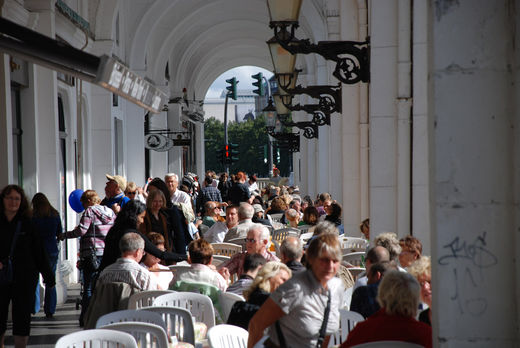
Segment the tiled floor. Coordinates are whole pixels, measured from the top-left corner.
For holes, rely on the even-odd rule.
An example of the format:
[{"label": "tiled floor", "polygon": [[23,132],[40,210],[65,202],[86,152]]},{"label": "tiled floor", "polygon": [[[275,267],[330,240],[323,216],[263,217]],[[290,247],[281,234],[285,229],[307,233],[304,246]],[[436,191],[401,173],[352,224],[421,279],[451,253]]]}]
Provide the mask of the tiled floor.
[{"label": "tiled floor", "polygon": [[[48,348],[52,348],[60,337],[69,333],[81,330],[78,323],[79,310],[76,310],[76,300],[79,296],[80,290],[79,284],[74,284],[69,286],[68,291],[68,299],[66,303],[57,306],[56,312],[53,319],[46,319],[43,309],[38,313],[33,316],[31,324],[31,335],[29,339],[28,347]],[[12,326],[9,321],[5,339],[5,348],[14,347],[14,343],[11,330]]]}]

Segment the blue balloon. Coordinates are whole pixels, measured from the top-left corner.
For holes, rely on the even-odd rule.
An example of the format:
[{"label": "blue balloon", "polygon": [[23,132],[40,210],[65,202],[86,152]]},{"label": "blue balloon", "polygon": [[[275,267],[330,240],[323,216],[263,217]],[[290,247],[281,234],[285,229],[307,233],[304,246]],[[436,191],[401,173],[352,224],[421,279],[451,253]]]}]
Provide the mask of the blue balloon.
[{"label": "blue balloon", "polygon": [[70,206],[75,212],[80,213],[84,211],[84,208],[80,200],[81,196],[83,195],[84,191],[80,189],[76,189],[70,193],[68,201]]}]

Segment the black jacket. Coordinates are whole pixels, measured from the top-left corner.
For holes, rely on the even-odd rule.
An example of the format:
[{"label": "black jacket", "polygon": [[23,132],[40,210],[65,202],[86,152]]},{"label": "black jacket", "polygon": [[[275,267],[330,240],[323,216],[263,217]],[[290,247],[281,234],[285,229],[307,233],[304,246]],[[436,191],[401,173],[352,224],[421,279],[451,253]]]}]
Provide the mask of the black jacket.
[{"label": "black jacket", "polygon": [[0,261],[5,265],[8,259],[14,235],[17,228],[18,222],[20,222],[20,234],[17,238],[12,257],[13,273],[14,286],[31,286],[35,288],[40,273],[41,273],[47,286],[55,286],[55,276],[51,269],[48,257],[42,240],[37,232],[31,219],[17,215],[9,222],[3,213],[0,213]]}]

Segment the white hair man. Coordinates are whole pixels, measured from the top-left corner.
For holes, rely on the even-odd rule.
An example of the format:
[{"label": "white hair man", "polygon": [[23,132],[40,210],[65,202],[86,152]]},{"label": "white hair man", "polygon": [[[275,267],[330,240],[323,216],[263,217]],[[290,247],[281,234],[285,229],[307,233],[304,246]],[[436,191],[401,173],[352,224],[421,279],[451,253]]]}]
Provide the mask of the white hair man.
[{"label": "white hair man", "polygon": [[243,268],[244,260],[246,255],[257,253],[263,256],[267,262],[272,261],[281,261],[275,255],[268,251],[270,232],[266,226],[259,224],[252,224],[248,231],[246,238],[246,251],[241,253],[236,254],[229,260],[222,264],[218,268],[219,272],[226,278],[229,275],[237,274],[239,277],[244,273]]},{"label": "white hair man", "polygon": [[305,270],[305,267],[301,263],[301,259],[303,255],[303,247],[302,242],[299,237],[289,236],[283,241],[280,247],[281,261],[289,267],[293,273],[293,274]]},{"label": "white hair man", "polygon": [[252,220],[254,214],[254,210],[253,206],[248,203],[242,202],[238,209],[238,225],[230,229],[225,235],[224,242],[228,242],[233,239],[238,238],[246,238],[249,229],[253,223]]},{"label": "white hair man", "polygon": [[119,248],[121,252],[121,257],[114,263],[106,267],[101,273],[97,281],[97,285],[118,282],[126,283],[137,289],[142,291],[147,290],[154,290],[158,289],[157,283],[151,276],[150,272],[138,263],[143,256],[145,243],[142,237],[137,233],[131,232],[123,235],[120,240],[119,244]]},{"label": "white hair man", "polygon": [[187,193],[182,191],[178,189],[179,180],[177,174],[173,173],[169,173],[165,175],[164,180],[167,186],[170,193],[172,203],[178,203],[191,204],[191,198]]}]

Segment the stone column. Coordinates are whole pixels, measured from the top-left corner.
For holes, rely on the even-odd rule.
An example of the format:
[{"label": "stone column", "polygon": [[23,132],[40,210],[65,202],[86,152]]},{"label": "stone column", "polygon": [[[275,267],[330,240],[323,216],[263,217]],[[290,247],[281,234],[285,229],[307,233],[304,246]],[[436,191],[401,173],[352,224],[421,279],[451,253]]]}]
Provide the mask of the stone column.
[{"label": "stone column", "polygon": [[370,8],[371,28],[371,55],[370,59],[371,71],[369,118],[370,145],[369,164],[370,172],[369,176],[370,186],[370,224],[372,237],[383,231],[389,231],[396,232],[398,207],[396,203],[397,163],[396,104],[397,88],[397,4],[396,0],[375,0]]},{"label": "stone column", "polygon": [[[168,172],[177,174],[179,177],[180,182],[184,173],[182,171],[182,146],[174,146],[168,153]],[[178,103],[174,104],[169,104],[169,109],[167,113],[167,122],[168,128],[172,131],[182,131],[182,109],[181,104]]]},{"label": "stone column", "polygon": [[429,75],[432,89],[430,111],[430,116],[435,118],[435,126],[432,132],[434,146],[432,174],[436,183],[432,189],[434,202],[433,211],[433,315],[434,343],[440,347],[515,347],[519,346],[518,331],[518,234],[520,230],[518,196],[519,170],[518,130],[519,120],[517,83],[519,74],[518,37],[518,15],[513,4],[518,8],[519,1],[458,0],[430,2],[431,68]]},{"label": "stone column", "polygon": [[4,185],[13,181],[12,165],[13,158],[12,153],[12,120],[11,97],[10,77],[9,56],[5,54],[0,54],[0,135],[0,182],[4,183]]}]

